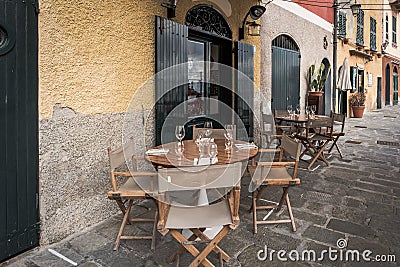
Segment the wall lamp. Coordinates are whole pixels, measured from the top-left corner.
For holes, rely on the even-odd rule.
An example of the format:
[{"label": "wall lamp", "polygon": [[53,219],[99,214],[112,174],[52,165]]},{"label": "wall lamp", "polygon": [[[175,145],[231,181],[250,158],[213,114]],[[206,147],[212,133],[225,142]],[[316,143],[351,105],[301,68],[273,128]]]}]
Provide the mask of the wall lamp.
[{"label": "wall lamp", "polygon": [[[248,35],[254,36],[258,36],[260,35],[260,31],[261,25],[255,22],[257,20],[265,13],[266,9],[264,6],[258,5],[256,5],[251,7],[249,11],[247,13],[243,21],[242,26],[239,30],[239,40],[244,39],[245,31],[245,26],[247,26],[248,30]],[[246,22],[247,19],[249,15],[253,21],[251,22]]]},{"label": "wall lamp", "polygon": [[167,8],[167,17],[168,19],[173,18],[176,16],[176,0],[168,0],[168,1],[161,4],[163,7]]}]

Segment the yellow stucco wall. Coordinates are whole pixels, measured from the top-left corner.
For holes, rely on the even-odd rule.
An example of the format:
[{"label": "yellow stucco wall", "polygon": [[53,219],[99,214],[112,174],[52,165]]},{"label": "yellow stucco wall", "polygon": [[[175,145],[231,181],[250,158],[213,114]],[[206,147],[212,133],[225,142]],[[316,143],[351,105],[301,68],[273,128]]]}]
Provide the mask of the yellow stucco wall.
[{"label": "yellow stucco wall", "polygon": [[[166,9],[160,5],[164,1],[144,0],[97,1],[85,0],[73,0],[69,1],[55,0],[40,0],[39,29],[39,115],[40,119],[51,117],[54,105],[58,103],[80,113],[87,114],[122,112],[126,111],[132,96],[136,89],[154,74],[155,57],[154,44],[154,15],[166,17]],[[231,0],[232,14],[228,17],[216,3],[227,2],[223,1],[212,2],[205,1],[179,0],[177,10],[177,17],[172,19],[183,24],[186,11],[192,6],[202,3],[211,4],[223,13],[231,26],[236,40],[239,26],[250,6],[256,3],[256,1]],[[255,82],[259,84],[259,72],[260,50],[258,46],[255,60]],[[150,107],[154,98],[152,91],[143,98],[148,103],[143,103],[145,107]],[[256,45],[260,42],[258,36],[243,40]]]},{"label": "yellow stucco wall", "polygon": [[[352,15],[351,10],[343,10],[346,12],[347,20],[347,27],[346,36],[349,40],[348,44],[344,44],[343,40],[339,40],[338,45],[338,67],[342,65],[344,58],[348,57],[349,66],[359,66],[364,68],[364,86],[367,91],[366,109],[369,110],[376,109],[377,105],[376,101],[377,93],[377,78],[382,76],[382,60],[381,56],[382,32],[382,10],[364,10],[364,47],[361,51],[372,55],[373,60],[369,61],[365,57],[350,55],[350,50],[356,50],[357,48],[356,44],[357,22],[357,17]],[[370,49],[370,17],[373,17],[376,21],[376,43],[377,53],[372,53],[367,49]],[[363,6],[363,3],[371,4],[376,3],[378,4],[382,1],[376,0],[371,0],[365,1],[357,1],[362,4],[362,8],[367,9],[369,6]],[[368,86],[368,74],[372,74],[373,79],[372,85]],[[351,108],[348,104],[347,112],[351,112]]]}]

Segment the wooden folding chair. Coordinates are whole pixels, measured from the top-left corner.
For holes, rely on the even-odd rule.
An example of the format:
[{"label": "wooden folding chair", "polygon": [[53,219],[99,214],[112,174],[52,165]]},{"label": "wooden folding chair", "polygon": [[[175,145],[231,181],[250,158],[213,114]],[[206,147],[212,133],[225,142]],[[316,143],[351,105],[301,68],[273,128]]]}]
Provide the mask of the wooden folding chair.
[{"label": "wooden folding chair", "polygon": [[[154,218],[130,218],[130,213],[135,200],[142,200],[151,198],[151,195],[157,191],[156,186],[157,173],[153,172],[137,172],[137,160],[134,154],[135,148],[133,140],[131,140],[123,146],[114,150],[108,147],[108,151],[110,166],[110,176],[113,190],[108,192],[108,198],[116,201],[124,216],[115,242],[114,250],[118,249],[121,240],[146,239],[152,239],[151,250],[155,250],[155,240],[157,216],[157,208],[155,212]],[[149,222],[153,222],[152,235],[125,235],[123,234],[125,226],[135,222],[140,223]],[[126,160],[130,160],[132,157],[132,172],[124,170],[127,165]],[[117,181],[117,178],[121,179],[123,181]]]},{"label": "wooden folding chair", "polygon": [[329,164],[325,157],[323,153],[330,141],[334,140],[332,136],[333,130],[333,117],[317,117],[314,119],[309,119],[306,124],[305,128],[303,132],[299,132],[295,137],[301,141],[305,148],[304,152],[300,155],[300,159],[305,153],[309,153],[312,158],[309,164],[308,169],[312,171],[312,166],[318,159],[322,160],[325,164],[329,166]]},{"label": "wooden folding chair", "polygon": [[289,116],[289,115],[288,111],[284,110],[274,110],[274,117],[276,130],[276,134],[279,136],[280,136],[284,133],[289,136],[293,134],[295,132],[296,128],[292,125],[284,125],[279,119],[279,117],[284,117]]},{"label": "wooden folding chair", "polygon": [[[160,168],[158,172],[159,189],[160,195],[158,199],[159,213],[158,229],[161,234],[165,235],[169,233],[191,254],[196,258],[193,261],[189,266],[197,266],[201,264],[205,266],[215,266],[207,257],[212,250],[218,254],[221,266],[223,265],[223,261],[230,261],[230,256],[217,245],[228,233],[239,225],[239,217],[238,213],[240,198],[240,181],[242,170],[242,165],[240,162],[232,164],[207,166],[209,167],[199,166],[180,168]],[[180,196],[188,191],[200,191],[199,190],[212,191],[216,190],[220,192],[219,196],[213,199],[208,199],[207,203],[199,201],[194,203],[190,197],[185,199]],[[212,227],[223,227],[214,237],[208,236],[204,233],[204,229]],[[189,229],[193,235],[186,237],[179,231],[182,229]],[[195,246],[199,244],[207,244],[205,248],[201,251]],[[183,252],[181,249],[175,254],[179,260],[179,254]]]},{"label": "wooden folding chair", "polygon": [[331,112],[331,117],[333,117],[334,124],[333,125],[333,130],[332,134],[333,140],[332,144],[329,149],[328,152],[330,154],[334,146],[336,148],[341,158],[343,158],[341,151],[337,143],[338,139],[343,136],[345,135],[344,130],[346,114],[340,114]]},{"label": "wooden folding chair", "polygon": [[[278,161],[272,161],[268,162],[262,161],[257,162],[256,167],[252,173],[251,187],[249,188],[252,193],[252,205],[249,212],[253,212],[253,230],[256,235],[257,231],[257,226],[264,224],[291,223],[293,232],[296,228],[288,193],[290,187],[300,184],[300,179],[296,178],[301,149],[301,143],[297,142],[284,134],[282,137],[282,142],[279,149],[259,150],[262,152],[279,152],[279,157]],[[266,188],[271,186],[281,187],[283,191],[282,195],[278,204],[274,205],[257,205]],[[277,212],[281,211],[284,200],[286,204],[290,219],[272,220],[267,220],[273,211]],[[266,220],[258,220],[258,210],[271,210],[264,218]],[[296,161],[282,161],[285,154],[286,158],[292,157]],[[289,166],[293,166],[293,172],[291,175],[286,168]]]}]

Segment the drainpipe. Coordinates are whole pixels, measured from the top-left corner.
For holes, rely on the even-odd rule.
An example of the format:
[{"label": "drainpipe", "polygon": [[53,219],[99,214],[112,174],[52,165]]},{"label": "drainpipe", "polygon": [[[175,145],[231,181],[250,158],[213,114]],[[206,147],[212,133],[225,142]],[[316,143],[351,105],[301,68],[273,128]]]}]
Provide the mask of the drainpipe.
[{"label": "drainpipe", "polygon": [[[336,93],[337,87],[336,89],[337,71],[337,52],[338,38],[337,34],[338,16],[338,6],[339,8],[338,0],[334,0],[333,8],[334,10],[334,17],[333,38],[333,84],[332,97],[333,111],[336,112]],[[340,104],[341,103],[338,103],[338,108]]]}]

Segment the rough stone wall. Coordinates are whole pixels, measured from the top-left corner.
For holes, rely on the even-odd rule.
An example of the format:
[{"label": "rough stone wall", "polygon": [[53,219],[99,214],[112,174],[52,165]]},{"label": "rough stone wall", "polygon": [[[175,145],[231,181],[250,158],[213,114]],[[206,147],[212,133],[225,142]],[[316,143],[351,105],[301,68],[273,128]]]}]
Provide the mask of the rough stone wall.
[{"label": "rough stone wall", "polygon": [[[261,19],[262,23],[261,40],[261,83],[260,87],[266,96],[267,103],[264,105],[267,112],[271,112],[271,102],[272,86],[271,82],[272,76],[272,40],[281,34],[285,34],[292,37],[299,47],[301,55],[300,76],[300,104],[303,111],[305,107],[305,100],[307,92],[307,83],[306,76],[310,65],[315,63],[318,64],[326,57],[332,65],[332,45],[330,42],[332,33],[319,26],[314,24],[307,20],[298,16],[292,12],[278,6],[273,2],[267,6],[266,14]],[[328,48],[324,50],[323,43],[323,39],[325,35],[328,39]]]},{"label": "rough stone wall", "polygon": [[[119,210],[114,201],[107,199],[107,193],[111,188],[107,150],[108,147],[116,148],[122,144],[122,129],[126,114],[120,113],[85,115],[76,113],[71,109],[56,105],[53,118],[41,120],[40,125],[40,205],[41,233],[41,244],[48,244],[58,241],[67,236],[103,220],[114,214]],[[136,113],[131,118],[129,128],[129,134],[139,140],[143,140],[144,133],[142,124],[141,113]],[[144,149],[138,146],[138,150]]]}]

